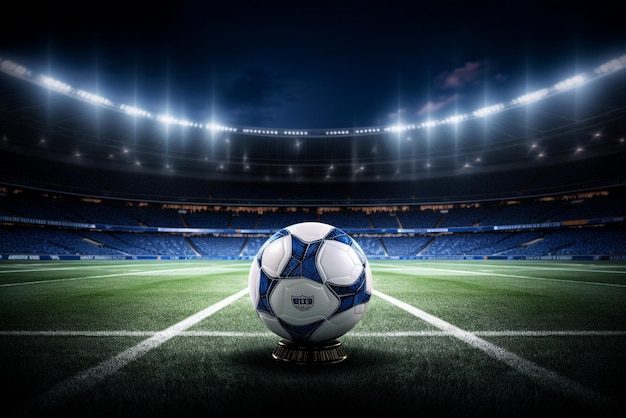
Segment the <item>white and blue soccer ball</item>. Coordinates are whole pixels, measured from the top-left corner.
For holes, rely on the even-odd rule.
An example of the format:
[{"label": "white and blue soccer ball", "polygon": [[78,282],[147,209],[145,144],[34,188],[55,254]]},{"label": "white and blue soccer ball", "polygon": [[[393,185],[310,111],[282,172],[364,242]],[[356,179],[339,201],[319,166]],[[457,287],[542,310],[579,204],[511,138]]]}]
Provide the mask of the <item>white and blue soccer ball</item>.
[{"label": "white and blue soccer ball", "polygon": [[270,331],[287,340],[301,344],[318,344],[336,339],[349,331],[361,320],[367,309],[372,293],[372,276],[368,260],[359,244],[344,231],[331,225],[318,222],[302,222],[284,228],[274,234],[264,243],[253,260],[249,274],[249,294],[252,304],[261,320]]}]

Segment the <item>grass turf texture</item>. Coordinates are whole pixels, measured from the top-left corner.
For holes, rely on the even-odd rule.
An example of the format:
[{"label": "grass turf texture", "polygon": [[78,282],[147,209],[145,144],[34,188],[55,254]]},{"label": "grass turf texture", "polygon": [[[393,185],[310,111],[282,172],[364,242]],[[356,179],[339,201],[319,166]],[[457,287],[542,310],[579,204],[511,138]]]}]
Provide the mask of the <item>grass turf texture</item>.
[{"label": "grass turf texture", "polygon": [[[342,364],[299,366],[274,361],[270,355],[280,338],[265,329],[252,307],[246,294],[141,352],[132,351],[162,331],[245,289],[250,261],[220,261],[28,262],[0,264],[0,342],[3,416],[67,415],[76,416],[229,416],[246,413],[321,416],[325,414],[378,412],[400,416],[519,416],[623,416],[626,391],[626,263],[475,261],[372,261],[375,294],[363,319],[341,340],[349,356]],[[453,333],[386,300],[387,294],[470,335]],[[471,344],[462,338],[477,338],[502,350],[501,358]],[[126,362],[111,361],[129,350],[137,355]],[[522,368],[515,368],[506,362],[521,358]],[[550,381],[553,372],[563,379]]]}]

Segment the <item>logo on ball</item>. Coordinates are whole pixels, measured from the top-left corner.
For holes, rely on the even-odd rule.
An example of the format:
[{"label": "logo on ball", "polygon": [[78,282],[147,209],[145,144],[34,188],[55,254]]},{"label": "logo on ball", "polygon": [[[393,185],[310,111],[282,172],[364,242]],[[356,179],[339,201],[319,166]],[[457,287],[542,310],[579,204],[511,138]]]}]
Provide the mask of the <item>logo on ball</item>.
[{"label": "logo on ball", "polygon": [[372,276],[368,260],[358,243],[344,231],[331,225],[318,222],[303,222],[286,227],[275,233],[265,242],[254,258],[249,273],[249,293],[252,304],[261,320],[269,330],[290,341],[298,343],[320,343],[336,339],[352,329],[361,319],[366,311],[372,292]]},{"label": "logo on ball", "polygon": [[314,297],[312,296],[307,296],[302,295],[298,296],[292,296],[292,302],[295,308],[301,311],[305,311],[310,309],[313,306],[314,302]]}]

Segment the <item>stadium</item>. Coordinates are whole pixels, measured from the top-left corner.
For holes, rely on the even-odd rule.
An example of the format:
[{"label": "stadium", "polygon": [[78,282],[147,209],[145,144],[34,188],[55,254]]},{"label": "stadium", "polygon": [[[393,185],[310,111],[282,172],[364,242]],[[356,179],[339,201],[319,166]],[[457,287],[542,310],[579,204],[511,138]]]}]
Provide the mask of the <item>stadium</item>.
[{"label": "stadium", "polygon": [[[11,388],[3,395],[3,408],[15,416],[79,415],[100,416],[228,415],[271,409],[270,402],[306,415],[322,406],[326,412],[383,412],[406,416],[546,416],[562,413],[620,417],[624,412],[626,252],[626,152],[626,58],[625,54],[528,94],[448,119],[405,125],[302,130],[214,125],[162,116],[84,91],[30,70],[20,63],[0,57],[0,223],[1,348],[5,359],[2,378]],[[341,365],[304,367],[274,363],[269,355],[278,339],[259,322],[244,295],[251,261],[268,238],[283,227],[305,221],[323,222],[341,228],[359,243],[372,265],[375,291],[365,318],[342,338],[350,357]]]}]

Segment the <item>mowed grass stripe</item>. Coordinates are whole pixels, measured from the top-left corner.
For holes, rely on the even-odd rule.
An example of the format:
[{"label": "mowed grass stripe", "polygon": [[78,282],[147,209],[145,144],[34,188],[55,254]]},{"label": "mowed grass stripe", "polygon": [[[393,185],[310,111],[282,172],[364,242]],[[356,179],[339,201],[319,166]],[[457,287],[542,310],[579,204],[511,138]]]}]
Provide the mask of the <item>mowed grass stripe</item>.
[{"label": "mowed grass stripe", "polygon": [[572,283],[579,284],[614,287],[622,288],[626,288],[626,284],[621,284],[601,282],[595,282],[543,277],[510,274],[490,272],[482,270],[472,270],[450,269],[420,266],[408,266],[404,267],[400,266],[386,266],[376,265],[376,270],[387,271],[393,271],[402,274],[413,274],[425,271],[433,271],[440,275],[443,273],[472,275],[481,277],[484,276],[491,276],[541,281],[547,281],[563,283]]},{"label": "mowed grass stripe", "polygon": [[[133,268],[154,267],[154,262],[150,264],[142,264],[131,262],[133,264],[123,264],[128,262],[119,263],[115,261],[106,261],[108,265],[100,264],[91,265],[85,264],[75,264],[72,267],[68,266],[50,265],[51,261],[47,261],[42,264],[35,265],[40,267],[32,267],[32,265],[24,264],[20,265],[18,264],[14,265],[2,264],[3,268],[13,267],[13,270],[0,270],[0,274],[5,274],[42,272],[46,272],[52,269],[56,271],[70,271],[93,270],[93,269],[100,270],[106,269],[109,270],[129,267],[129,265]],[[77,263],[89,263],[89,261],[79,261]],[[77,261],[71,261],[72,263],[76,263]]]},{"label": "mowed grass stripe", "polygon": [[248,289],[246,288],[215,304],[210,306],[205,309],[162,331],[158,332],[151,337],[111,358],[89,369],[83,371],[57,384],[48,391],[22,408],[20,412],[28,414],[35,411],[43,411],[51,406],[68,400],[91,387],[105,378],[115,373],[124,366],[163,344],[167,341],[242,297],[248,294]]},{"label": "mowed grass stripe", "polygon": [[545,387],[556,390],[567,396],[591,405],[602,404],[614,404],[619,407],[621,406],[618,402],[599,393],[575,381],[566,378],[551,370],[542,367],[526,359],[485,340],[480,338],[475,334],[457,327],[439,318],[395,298],[375,290],[372,292],[377,296],[415,316],[440,329],[447,332],[452,336],[484,352],[491,357],[510,366]]},{"label": "mowed grass stripe", "polygon": [[141,270],[116,273],[101,275],[84,276],[55,279],[42,280],[23,282],[17,282],[0,284],[0,287],[12,287],[26,285],[39,285],[82,280],[107,278],[127,276],[169,274],[179,274],[183,272],[189,273],[194,270],[197,270],[199,274],[216,274],[222,272],[232,271],[232,267],[224,266],[216,267],[212,266],[210,267],[194,267],[178,268],[155,270]]},{"label": "mowed grass stripe", "polygon": [[[626,336],[626,331],[596,330],[509,330],[487,331],[469,331],[476,336],[503,337],[607,337]],[[0,330],[0,336],[31,337],[139,337],[143,336],[148,337],[159,333],[159,331],[133,331],[127,330],[113,331],[109,330],[99,331],[76,331],[72,330],[30,331]],[[351,331],[344,335],[345,338],[356,337],[380,338],[399,337],[424,337],[453,336],[454,332],[446,331],[424,330],[426,331],[400,331],[378,332],[367,332]],[[263,338],[276,335],[270,332],[210,331],[181,331],[176,336],[183,337],[232,337]]]},{"label": "mowed grass stripe", "polygon": [[[601,261],[597,263],[587,264],[563,262],[559,261],[546,261],[544,262],[531,260],[526,261],[522,264],[507,260],[494,261],[477,260],[473,263],[457,262],[453,260],[438,260],[437,264],[445,263],[450,267],[484,268],[503,269],[509,270],[514,269],[534,271],[546,271],[569,272],[579,273],[583,272],[588,273],[626,274],[623,262],[617,262]],[[430,261],[418,261],[418,263],[423,264],[433,263]],[[603,268],[598,268],[600,264]]]}]

